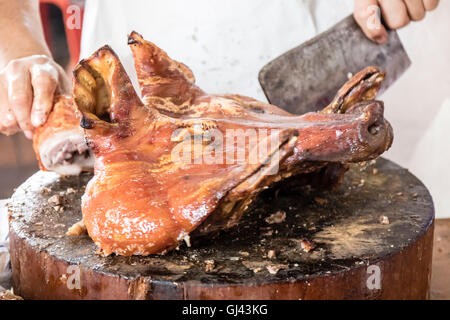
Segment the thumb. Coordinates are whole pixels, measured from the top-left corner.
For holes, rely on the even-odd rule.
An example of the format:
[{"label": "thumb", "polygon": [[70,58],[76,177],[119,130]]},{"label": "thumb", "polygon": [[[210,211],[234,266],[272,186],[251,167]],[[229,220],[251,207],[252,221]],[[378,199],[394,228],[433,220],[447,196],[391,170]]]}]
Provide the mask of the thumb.
[{"label": "thumb", "polygon": [[377,43],[381,44],[386,42],[388,38],[387,32],[385,28],[381,22],[381,11],[379,6],[377,0],[355,0],[354,11],[354,17],[356,21],[361,28],[365,35],[371,40]]},{"label": "thumb", "polygon": [[54,94],[57,87],[58,86],[56,72],[50,72],[47,70],[37,67],[31,69],[31,80],[34,94],[32,107],[31,114],[31,119],[33,126],[37,127],[43,125],[46,121],[48,116],[53,108]]}]

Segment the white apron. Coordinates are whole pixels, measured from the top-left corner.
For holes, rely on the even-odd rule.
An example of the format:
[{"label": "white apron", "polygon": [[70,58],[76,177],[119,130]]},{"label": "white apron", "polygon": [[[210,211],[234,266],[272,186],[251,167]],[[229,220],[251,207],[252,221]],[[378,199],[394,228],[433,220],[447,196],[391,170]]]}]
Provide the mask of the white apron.
[{"label": "white apron", "polygon": [[[155,0],[88,0],[86,5],[81,57],[85,58],[101,46],[107,43],[117,52],[129,73],[135,81],[131,52],[127,45],[127,36],[133,29],[166,51],[171,57],[188,65],[194,72],[197,84],[207,92],[216,93],[238,93],[266,100],[257,80],[258,72],[267,62],[317,34],[319,26],[315,25],[314,13],[318,9],[308,0],[244,0],[171,0],[167,1]],[[331,11],[335,12],[326,24],[331,25],[352,11],[352,4],[345,0],[332,1]],[[321,3],[330,1],[315,1]]]},{"label": "white apron", "polygon": [[[83,30],[81,58],[86,58],[103,44],[110,44],[119,55],[135,85],[136,83],[131,53],[127,45],[127,34],[134,30],[164,49],[171,57],[188,65],[194,72],[199,86],[209,93],[238,93],[266,101],[257,79],[258,72],[266,63],[328,28],[353,11],[353,0],[193,0],[87,0]],[[395,135],[393,148],[384,155],[410,170],[421,178],[429,188],[435,199],[437,217],[450,217],[450,150],[449,146],[450,128],[448,124],[450,119],[450,44],[447,33],[450,28],[450,1],[442,1],[437,10],[427,15],[425,20],[398,31],[413,62],[413,66],[383,97],[386,107],[386,117],[393,124]]]}]

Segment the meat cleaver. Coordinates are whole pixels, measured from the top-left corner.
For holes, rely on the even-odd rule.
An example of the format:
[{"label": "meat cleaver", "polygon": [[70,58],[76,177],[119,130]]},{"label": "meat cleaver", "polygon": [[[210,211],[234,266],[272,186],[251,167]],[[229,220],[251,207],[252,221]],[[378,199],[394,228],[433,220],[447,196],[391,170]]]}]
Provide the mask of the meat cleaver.
[{"label": "meat cleaver", "polygon": [[259,74],[259,81],[269,102],[295,114],[300,114],[321,109],[331,102],[336,92],[348,79],[349,75],[353,74],[368,66],[376,66],[387,73],[380,92],[384,91],[397,79],[402,75],[411,64],[409,57],[405,51],[396,31],[390,30],[387,43],[380,45],[372,42],[364,34],[352,16],[349,16],[330,29],[301,45],[280,56],[263,67]]}]

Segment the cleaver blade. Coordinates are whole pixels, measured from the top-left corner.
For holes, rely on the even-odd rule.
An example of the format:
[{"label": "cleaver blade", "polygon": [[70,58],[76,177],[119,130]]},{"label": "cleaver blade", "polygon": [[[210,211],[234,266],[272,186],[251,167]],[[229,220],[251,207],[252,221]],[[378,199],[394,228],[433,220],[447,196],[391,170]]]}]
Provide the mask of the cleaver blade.
[{"label": "cleaver blade", "polygon": [[396,31],[388,30],[388,40],[385,44],[379,45],[369,40],[364,34],[352,16],[349,16],[328,30],[305,43],[289,51],[272,61],[262,68],[259,74],[259,81],[269,102],[292,113],[297,114],[320,110],[330,103],[341,86],[347,81],[349,76],[356,73],[368,66],[376,66],[387,73],[380,92],[384,91],[397,79],[402,75],[411,64],[410,60],[402,44]]}]

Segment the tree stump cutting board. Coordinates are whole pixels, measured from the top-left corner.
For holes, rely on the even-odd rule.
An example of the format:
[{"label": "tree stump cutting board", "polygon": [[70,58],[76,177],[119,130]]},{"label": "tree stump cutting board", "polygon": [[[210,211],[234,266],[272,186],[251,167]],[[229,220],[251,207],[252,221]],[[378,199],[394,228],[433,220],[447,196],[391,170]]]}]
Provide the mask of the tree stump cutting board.
[{"label": "tree stump cutting board", "polygon": [[[165,255],[144,257],[101,256],[96,253],[97,248],[88,236],[66,236],[67,229],[81,219],[80,200],[90,175],[63,178],[51,173],[39,172],[29,178],[15,193],[9,203],[11,251],[14,291],[26,299],[423,299],[428,297],[431,269],[434,210],[431,196],[423,184],[405,169],[387,160],[380,159],[365,165],[352,165],[341,186],[335,191],[315,191],[307,186],[293,190],[267,190],[259,196],[239,226],[221,233],[217,237],[193,241],[190,248],[185,244]],[[60,206],[48,200],[55,195],[60,199]]]}]

